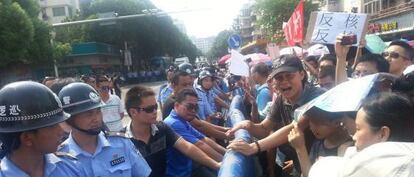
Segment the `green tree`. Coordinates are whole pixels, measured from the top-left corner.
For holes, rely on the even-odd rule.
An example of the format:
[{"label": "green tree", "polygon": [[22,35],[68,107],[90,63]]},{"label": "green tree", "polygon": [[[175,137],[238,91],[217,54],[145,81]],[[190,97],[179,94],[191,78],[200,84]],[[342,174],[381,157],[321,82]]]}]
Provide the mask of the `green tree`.
[{"label": "green tree", "polygon": [[7,66],[9,63],[19,61],[24,61],[29,47],[33,40],[34,34],[34,27],[32,22],[30,18],[27,14],[21,7],[18,3],[14,2],[6,1],[0,1],[0,42],[1,40],[0,47],[0,67]]},{"label": "green tree", "polygon": [[[266,31],[266,37],[276,42],[280,42],[284,40],[283,31],[282,27],[283,23],[288,21],[299,1],[300,0],[257,0],[256,9],[255,9],[258,14],[260,14],[260,18],[258,20],[259,25]],[[318,5],[314,4],[310,1],[305,1],[304,12],[304,20],[305,24],[304,34],[306,34],[306,27],[310,17],[310,12],[318,10]]]},{"label": "green tree", "polygon": [[227,41],[229,37],[233,34],[234,34],[234,31],[226,30],[222,31],[221,31],[214,40],[212,48],[207,52],[207,58],[211,60],[216,60],[221,57],[227,54],[228,54],[228,46]]}]

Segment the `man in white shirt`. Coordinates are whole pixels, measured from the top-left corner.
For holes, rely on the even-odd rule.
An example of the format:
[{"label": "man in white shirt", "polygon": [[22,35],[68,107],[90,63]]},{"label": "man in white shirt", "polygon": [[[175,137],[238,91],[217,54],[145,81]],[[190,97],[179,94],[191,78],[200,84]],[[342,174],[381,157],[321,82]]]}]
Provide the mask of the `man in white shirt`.
[{"label": "man in white shirt", "polygon": [[103,116],[103,120],[105,124],[105,125],[109,131],[114,131],[118,132],[120,131],[124,131],[124,128],[121,121],[124,116],[124,106],[120,98],[116,95],[114,95],[110,94],[110,80],[105,76],[99,76],[97,79],[97,88],[99,93],[102,100],[105,104],[101,109]]}]

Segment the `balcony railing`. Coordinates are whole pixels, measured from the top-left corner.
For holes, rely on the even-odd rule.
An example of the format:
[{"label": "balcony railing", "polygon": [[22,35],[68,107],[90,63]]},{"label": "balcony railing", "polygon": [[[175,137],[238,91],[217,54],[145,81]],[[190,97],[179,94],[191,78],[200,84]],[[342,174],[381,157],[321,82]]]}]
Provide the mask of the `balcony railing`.
[{"label": "balcony railing", "polygon": [[409,2],[407,3],[403,3],[399,5],[393,7],[387,8],[376,13],[371,15],[371,20],[376,20],[391,16],[397,15],[401,13],[412,11],[414,11],[414,4],[413,2]]}]

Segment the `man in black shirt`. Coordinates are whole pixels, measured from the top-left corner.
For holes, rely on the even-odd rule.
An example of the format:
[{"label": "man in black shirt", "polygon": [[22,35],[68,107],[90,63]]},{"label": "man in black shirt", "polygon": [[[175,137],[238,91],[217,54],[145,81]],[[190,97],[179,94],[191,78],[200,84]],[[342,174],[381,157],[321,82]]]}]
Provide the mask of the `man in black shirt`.
[{"label": "man in black shirt", "polygon": [[[295,150],[288,145],[288,135],[293,126],[292,122],[294,110],[320,95],[325,91],[321,88],[317,88],[307,84],[307,77],[301,61],[298,57],[291,55],[284,55],[274,62],[273,71],[270,75],[273,81],[279,94],[273,103],[270,113],[267,116],[261,123],[255,124],[250,121],[243,121],[233,127],[228,133],[229,135],[233,134],[239,129],[247,129],[254,137],[262,139],[259,141],[254,143],[248,144],[243,141],[234,141],[229,147],[244,154],[249,155],[276,147],[285,154],[289,160],[294,160],[295,164],[298,164]],[[304,121],[299,123],[301,128],[305,128]],[[299,164],[294,167],[300,172]],[[309,133],[305,132],[305,135],[312,135]],[[312,144],[311,140],[306,142]],[[274,133],[270,134],[273,129]]]},{"label": "man in black shirt", "polygon": [[131,118],[131,123],[127,128],[126,134],[128,135],[136,147],[144,157],[152,170],[151,177],[162,177],[166,175],[167,149],[169,147],[174,147],[186,156],[199,163],[215,170],[219,169],[220,165],[219,163],[212,159],[196,146],[188,142],[178,135],[168,126],[165,123],[156,121],[158,105],[155,98],[155,94],[151,89],[141,86],[137,86],[132,88],[127,92],[125,104],[127,111]]}]

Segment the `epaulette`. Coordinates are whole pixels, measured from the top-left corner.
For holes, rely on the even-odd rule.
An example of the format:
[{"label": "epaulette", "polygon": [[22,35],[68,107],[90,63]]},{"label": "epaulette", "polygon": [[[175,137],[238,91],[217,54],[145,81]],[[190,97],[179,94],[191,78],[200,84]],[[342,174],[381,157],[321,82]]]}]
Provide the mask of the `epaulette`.
[{"label": "epaulette", "polygon": [[76,157],[73,155],[69,153],[65,152],[57,151],[59,152],[55,152],[54,154],[59,157],[63,157],[68,158],[72,160],[78,160],[77,157]]},{"label": "epaulette", "polygon": [[126,138],[130,138],[126,133],[122,132],[108,131],[106,131],[105,134],[106,136],[113,137],[119,137]]}]

